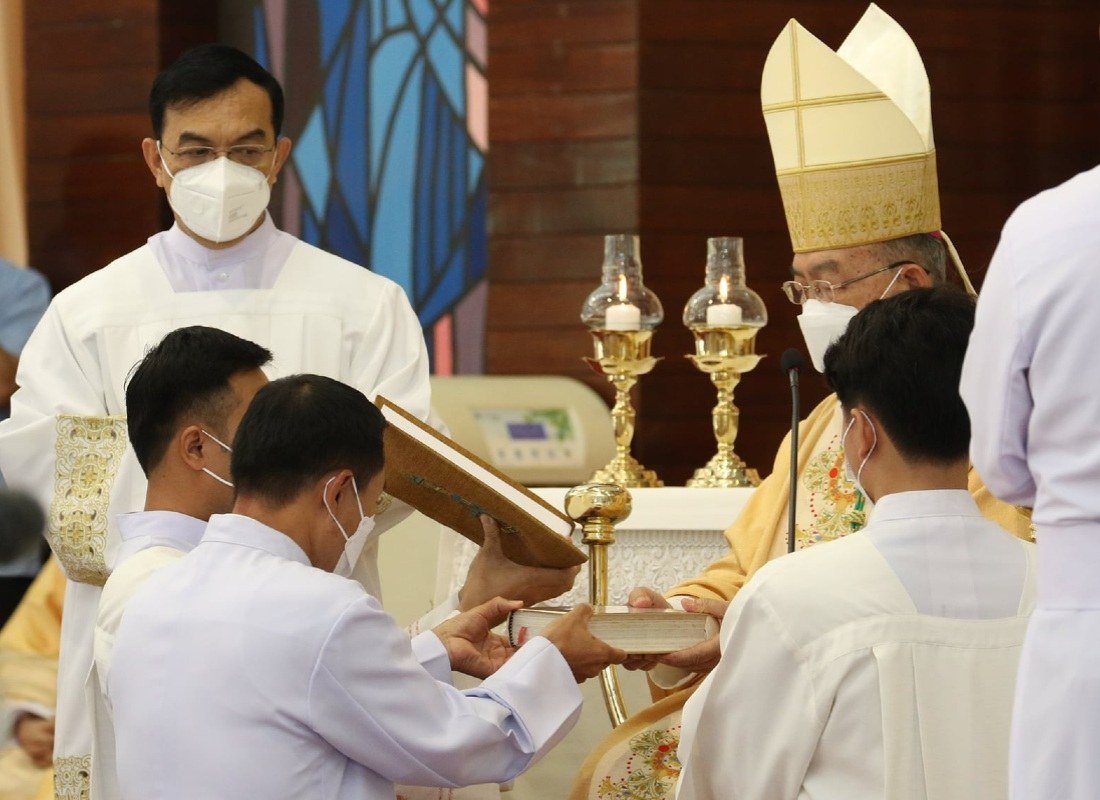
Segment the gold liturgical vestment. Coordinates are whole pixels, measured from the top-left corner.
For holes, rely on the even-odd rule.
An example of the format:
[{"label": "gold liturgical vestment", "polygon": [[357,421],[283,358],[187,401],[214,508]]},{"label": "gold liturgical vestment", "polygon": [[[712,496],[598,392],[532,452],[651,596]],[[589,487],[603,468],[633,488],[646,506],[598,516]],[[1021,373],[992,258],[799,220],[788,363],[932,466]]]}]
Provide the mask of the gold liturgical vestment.
[{"label": "gold liturgical vestment", "polygon": [[[607,737],[582,766],[571,795],[572,800],[663,800],[671,797],[681,768],[677,759],[682,708],[696,688],[697,682],[667,696],[636,714]],[[829,395],[800,423],[799,436],[796,535],[799,550],[863,528],[872,505],[845,476],[841,439],[843,431],[842,413],[835,395]],[[788,433],[778,451],[771,473],[758,487],[735,522],[725,533],[730,549],[727,556],[711,565],[700,575],[671,589],[667,595],[685,595],[729,600],[759,568],[772,559],[786,553],[790,442]],[[972,469],[968,487],[985,516],[1021,538],[1031,538],[1031,524],[1027,514],[991,496]]]},{"label": "gold liturgical vestment", "polygon": [[[57,662],[60,644],[61,617],[65,586],[65,577],[52,557],[46,564],[3,629],[0,633],[0,696],[8,709],[26,707],[53,710],[56,701]],[[4,800],[50,800],[53,796],[53,768],[38,769],[22,749],[14,744],[0,750],[0,797]]]}]

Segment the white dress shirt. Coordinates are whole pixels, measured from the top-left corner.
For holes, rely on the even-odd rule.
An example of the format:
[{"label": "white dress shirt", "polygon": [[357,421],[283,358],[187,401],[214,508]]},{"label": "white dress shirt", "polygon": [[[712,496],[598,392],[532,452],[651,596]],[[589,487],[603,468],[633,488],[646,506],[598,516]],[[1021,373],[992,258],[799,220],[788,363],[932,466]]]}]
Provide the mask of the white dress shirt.
[{"label": "white dress shirt", "polygon": [[408,637],[357,583],[311,567],[305,553],[290,538],[246,516],[213,516],[203,540],[192,553],[159,571],[132,597],[120,627],[107,686],[115,717],[122,798],[261,798],[393,800],[395,783],[452,786],[511,780],[568,732],[579,714],[581,695],[562,656],[545,638],[534,639],[477,689],[460,692],[449,683],[449,673],[434,676],[417,663]]},{"label": "white dress shirt", "polygon": [[1016,539],[983,517],[968,491],[901,492],[880,498],[864,530],[770,562],[734,597],[721,626],[722,659],[685,706],[679,754],[683,766],[678,798],[767,798],[771,800],[845,800],[869,798],[896,800],[1003,800],[1006,791],[1009,725],[1018,655],[1033,602],[1032,545]]}]

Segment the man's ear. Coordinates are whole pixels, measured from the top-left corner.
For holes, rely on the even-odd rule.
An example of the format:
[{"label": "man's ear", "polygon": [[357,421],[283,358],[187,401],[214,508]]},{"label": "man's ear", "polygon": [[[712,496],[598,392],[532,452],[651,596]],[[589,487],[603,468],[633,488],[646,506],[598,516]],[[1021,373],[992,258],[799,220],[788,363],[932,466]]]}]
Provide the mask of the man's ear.
[{"label": "man's ear", "polygon": [[181,430],[175,437],[175,446],[180,458],[187,466],[196,471],[200,471],[206,466],[204,449],[205,443],[200,426],[196,425],[190,425]]},{"label": "man's ear", "polygon": [[270,178],[270,184],[273,185],[277,182],[279,174],[288,160],[292,147],[292,140],[287,137],[278,137],[275,146],[275,159]]},{"label": "man's ear", "polygon": [[164,188],[168,187],[171,179],[167,172],[161,159],[156,140],[146,137],[141,144],[143,157],[146,164],[155,179],[157,186]]},{"label": "man's ear", "polygon": [[906,264],[901,268],[900,273],[899,283],[903,283],[908,289],[923,288],[929,288],[933,286],[933,279],[930,273],[920,266],[916,264]]},{"label": "man's ear", "polygon": [[846,443],[849,464],[858,465],[867,457],[876,442],[876,432],[874,424],[866,412],[860,408],[853,408],[851,412],[852,424]]}]

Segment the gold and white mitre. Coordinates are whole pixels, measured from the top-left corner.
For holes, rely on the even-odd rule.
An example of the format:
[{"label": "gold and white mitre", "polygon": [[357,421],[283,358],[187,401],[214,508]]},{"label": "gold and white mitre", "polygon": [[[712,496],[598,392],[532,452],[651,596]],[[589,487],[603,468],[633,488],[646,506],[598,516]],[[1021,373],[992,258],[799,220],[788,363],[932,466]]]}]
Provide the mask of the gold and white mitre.
[{"label": "gold and white mitre", "polygon": [[927,73],[913,41],[899,24],[872,3],[836,53],[792,18],[772,46],[764,66],[761,89],[762,105],[793,248],[796,253],[863,245],[941,229],[940,210]]}]

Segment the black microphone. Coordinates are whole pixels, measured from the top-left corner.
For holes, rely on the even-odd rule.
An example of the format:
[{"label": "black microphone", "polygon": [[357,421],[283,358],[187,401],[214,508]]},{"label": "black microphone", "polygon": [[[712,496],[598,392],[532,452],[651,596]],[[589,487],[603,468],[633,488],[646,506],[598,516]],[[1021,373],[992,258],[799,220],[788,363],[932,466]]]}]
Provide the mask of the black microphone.
[{"label": "black microphone", "polygon": [[796,520],[798,444],[800,415],[799,380],[800,369],[804,366],[805,360],[801,352],[795,348],[789,348],[783,352],[780,361],[781,368],[788,376],[790,385],[792,407],[788,519],[788,531],[787,552],[792,553],[795,549],[795,524]]}]

